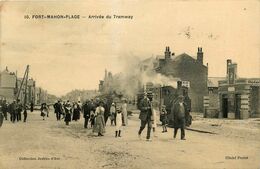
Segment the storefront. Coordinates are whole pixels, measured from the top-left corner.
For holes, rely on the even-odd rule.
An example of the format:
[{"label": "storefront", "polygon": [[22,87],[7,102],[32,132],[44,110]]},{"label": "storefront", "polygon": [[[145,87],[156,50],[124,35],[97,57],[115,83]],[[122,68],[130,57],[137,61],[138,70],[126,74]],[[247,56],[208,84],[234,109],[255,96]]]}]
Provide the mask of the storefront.
[{"label": "storefront", "polygon": [[219,99],[219,118],[243,119],[254,117],[260,117],[260,78],[237,78],[236,71],[237,73],[237,66],[236,64],[232,64],[231,60],[227,60],[227,79],[225,80],[219,81],[218,95]]}]

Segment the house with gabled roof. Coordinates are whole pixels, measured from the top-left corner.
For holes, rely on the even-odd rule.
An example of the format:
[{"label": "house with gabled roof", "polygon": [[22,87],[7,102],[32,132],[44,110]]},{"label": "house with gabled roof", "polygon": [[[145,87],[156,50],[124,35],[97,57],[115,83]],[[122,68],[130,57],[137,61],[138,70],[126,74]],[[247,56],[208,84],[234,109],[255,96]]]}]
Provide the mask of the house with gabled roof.
[{"label": "house with gabled roof", "polygon": [[191,107],[192,111],[201,112],[203,111],[203,96],[207,94],[208,90],[207,86],[208,76],[208,68],[207,66],[203,64],[203,52],[201,47],[198,48],[197,56],[195,57],[190,56],[189,54],[183,53],[179,55],[176,55],[170,51],[170,47],[167,46],[164,53],[164,58],[157,57],[157,64],[155,64],[155,69],[157,73],[160,73],[166,76],[170,76],[181,79],[181,81],[185,82],[189,82],[189,95],[191,99]]}]

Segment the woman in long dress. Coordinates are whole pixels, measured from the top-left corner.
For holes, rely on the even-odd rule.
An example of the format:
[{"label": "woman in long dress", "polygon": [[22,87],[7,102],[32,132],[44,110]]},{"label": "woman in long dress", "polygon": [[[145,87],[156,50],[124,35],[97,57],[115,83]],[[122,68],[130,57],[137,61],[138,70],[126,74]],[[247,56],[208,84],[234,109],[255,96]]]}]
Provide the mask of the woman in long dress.
[{"label": "woman in long dress", "polygon": [[65,118],[64,120],[67,126],[68,124],[69,126],[69,122],[71,121],[71,110],[72,108],[70,103],[69,100],[68,100],[64,107],[65,111]]},{"label": "woman in long dress", "polygon": [[105,132],[105,125],[104,114],[105,108],[104,110],[103,104],[101,101],[98,105],[98,107],[97,107],[95,112],[96,120],[93,128],[93,132],[99,133],[98,134],[98,136],[103,136],[103,135]]},{"label": "woman in long dress", "polygon": [[73,116],[72,120],[76,121],[80,119],[80,113],[81,109],[79,104],[78,103],[74,103],[73,106]]},{"label": "woman in long dress", "polygon": [[41,115],[43,118],[44,121],[45,119],[46,114],[48,118],[48,115],[49,111],[46,103],[42,103],[41,108]]}]

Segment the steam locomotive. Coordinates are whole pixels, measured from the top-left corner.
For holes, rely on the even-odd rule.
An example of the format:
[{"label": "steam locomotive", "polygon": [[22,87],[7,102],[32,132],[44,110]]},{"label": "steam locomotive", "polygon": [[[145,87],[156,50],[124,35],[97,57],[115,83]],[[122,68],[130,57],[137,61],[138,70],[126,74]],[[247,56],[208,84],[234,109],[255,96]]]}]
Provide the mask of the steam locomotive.
[{"label": "steam locomotive", "polygon": [[156,109],[161,110],[162,105],[165,105],[166,107],[167,114],[168,118],[168,126],[172,126],[173,125],[171,110],[176,102],[178,101],[178,96],[180,95],[184,96],[184,103],[186,106],[186,126],[190,126],[192,118],[189,112],[191,111],[191,100],[188,95],[188,87],[183,86],[181,81],[177,81],[177,88],[175,88],[171,86],[166,86],[154,85],[151,83],[147,83],[146,85],[146,89],[140,91],[138,95],[137,96],[137,108],[140,109],[140,103],[144,96],[144,91],[146,91],[148,99],[149,98],[152,102],[153,100],[153,107]]}]

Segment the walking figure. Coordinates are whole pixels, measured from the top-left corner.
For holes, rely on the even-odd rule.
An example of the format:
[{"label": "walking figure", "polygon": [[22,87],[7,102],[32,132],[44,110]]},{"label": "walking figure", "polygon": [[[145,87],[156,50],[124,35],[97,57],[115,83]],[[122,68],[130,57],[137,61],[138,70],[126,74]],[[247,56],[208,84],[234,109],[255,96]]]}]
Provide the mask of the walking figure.
[{"label": "walking figure", "polygon": [[103,106],[104,104],[101,102],[99,102],[98,107],[96,109],[95,113],[96,119],[95,124],[93,128],[93,132],[99,133],[98,134],[98,136],[103,136],[103,135],[105,132],[105,125],[104,114],[105,110]]},{"label": "walking figure", "polygon": [[64,120],[66,125],[69,125],[69,121],[70,123],[71,121],[72,108],[69,100],[68,100],[64,107],[65,111],[65,119]]},{"label": "walking figure", "polygon": [[123,123],[123,115],[121,110],[117,110],[116,113],[116,123],[115,127],[116,129],[115,133],[115,137],[121,137],[121,130]]},{"label": "walking figure", "polygon": [[138,132],[139,139],[141,139],[141,134],[147,123],[147,134],[146,139],[147,141],[151,141],[150,137],[152,125],[151,116],[152,118],[152,110],[151,103],[148,97],[147,98],[147,93],[144,93],[144,97],[141,101],[140,103],[140,107],[141,113],[140,111],[139,119],[141,120],[141,124],[140,128]]},{"label": "walking figure", "polygon": [[162,122],[162,126],[163,130],[162,133],[167,132],[167,115],[166,106],[164,105],[163,104],[160,116],[160,121]]},{"label": "walking figure", "polygon": [[179,95],[178,100],[176,104],[175,103],[172,109],[173,118],[174,126],[174,133],[173,137],[176,138],[177,132],[180,127],[181,131],[181,140],[185,140],[185,110],[184,97]]},{"label": "walking figure", "polygon": [[44,121],[45,119],[46,114],[48,118],[48,115],[49,111],[46,103],[42,103],[41,108],[41,115],[43,118]]},{"label": "walking figure", "polygon": [[110,109],[110,114],[111,126],[114,124],[116,127],[116,108],[115,103],[112,103]]}]

